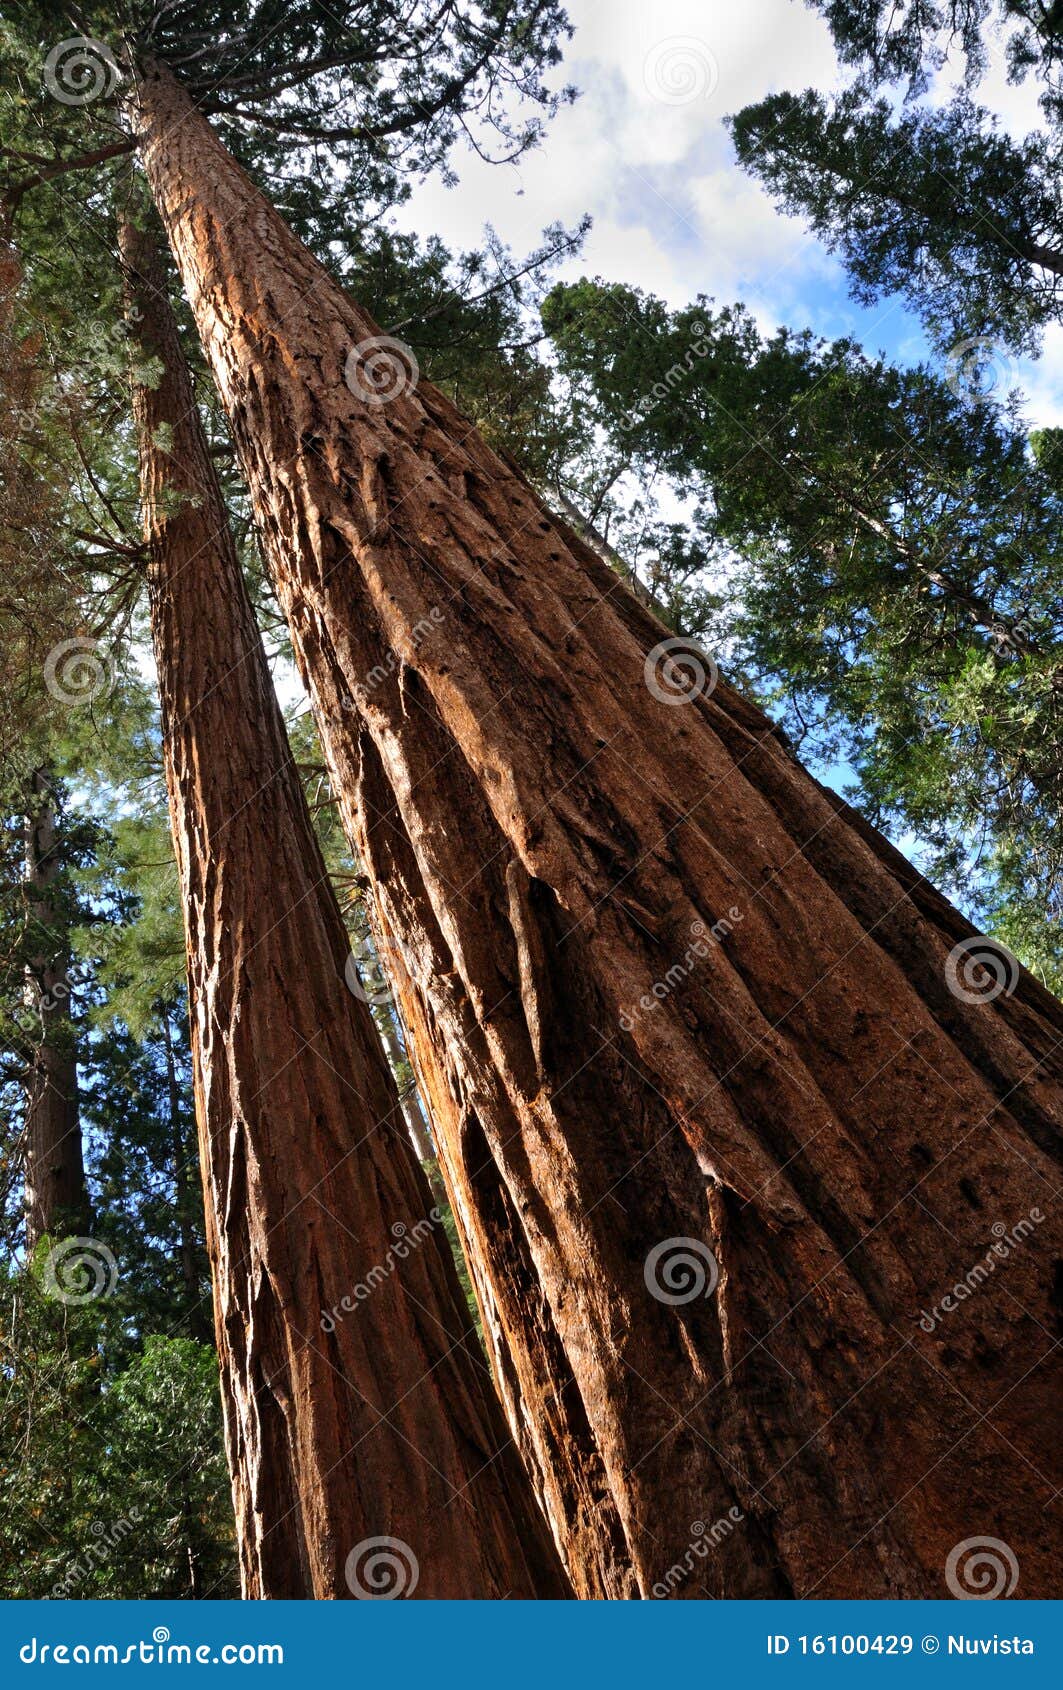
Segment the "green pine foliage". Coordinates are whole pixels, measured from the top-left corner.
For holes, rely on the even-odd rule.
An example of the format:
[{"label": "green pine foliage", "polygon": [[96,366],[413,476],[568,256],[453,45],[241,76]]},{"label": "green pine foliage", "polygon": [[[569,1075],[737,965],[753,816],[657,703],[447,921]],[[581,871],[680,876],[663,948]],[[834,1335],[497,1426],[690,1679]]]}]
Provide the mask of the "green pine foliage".
[{"label": "green pine foliage", "polygon": [[47,1259],[57,1245],[45,1238],[30,1270],[6,1268],[0,1288],[0,1598],[218,1597],[238,1595],[229,1486],[221,1446],[216,1360],[211,1348],[186,1338],[153,1333],[120,1368],[113,1363],[112,1348],[122,1355],[121,1317],[104,1297],[83,1304],[59,1302],[47,1287]]},{"label": "green pine foliage", "polygon": [[742,306],[718,308],[705,297],[677,312],[632,288],[586,281],[553,290],[542,307],[560,371],[608,462],[620,461],[644,478],[665,476],[696,512],[675,552],[660,529],[648,582],[682,629],[722,649],[734,671],[776,711],[803,757],[852,770],[851,795],[872,819],[919,846],[932,877],[945,882],[1049,983],[1063,981],[1063,788],[1058,747],[1063,729],[1063,522],[1056,432],[1027,439],[1015,417],[925,366],[902,371],[845,340],[831,343],[785,330],[764,338]]}]

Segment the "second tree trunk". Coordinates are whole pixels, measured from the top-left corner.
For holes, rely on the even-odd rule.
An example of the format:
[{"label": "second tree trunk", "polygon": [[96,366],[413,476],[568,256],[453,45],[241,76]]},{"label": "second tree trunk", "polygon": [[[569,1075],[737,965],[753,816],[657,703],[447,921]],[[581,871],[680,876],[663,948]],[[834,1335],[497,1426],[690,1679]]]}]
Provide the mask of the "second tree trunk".
[{"label": "second tree trunk", "polygon": [[157,386],[143,373],[134,385],[152,614],[172,826],[185,908],[195,1090],[226,1427],[244,1591],[250,1597],[528,1597],[566,1594],[559,1564],[504,1426],[468,1321],[443,1228],[408,1140],[398,1097],[367,1008],[344,984],[348,941],[300,787],[182,354],[154,237],[126,223],[121,234],[139,360],[157,360]]}]

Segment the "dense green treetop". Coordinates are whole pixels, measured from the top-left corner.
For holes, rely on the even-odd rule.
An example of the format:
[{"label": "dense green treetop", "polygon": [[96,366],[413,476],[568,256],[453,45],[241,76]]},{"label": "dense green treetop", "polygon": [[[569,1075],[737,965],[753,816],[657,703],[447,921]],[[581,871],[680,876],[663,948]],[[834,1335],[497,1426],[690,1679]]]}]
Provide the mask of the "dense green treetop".
[{"label": "dense green treetop", "polygon": [[[1006,0],[953,0],[948,4],[859,4],[852,0],[809,0],[828,18],[842,60],[855,68],[856,81],[833,101],[815,91],[775,93],[740,112],[731,122],[737,155],[786,210],[806,216],[827,245],[841,254],[861,299],[901,292],[942,344],[986,334],[1019,349],[1034,349],[1044,325],[1059,318],[1063,272],[1063,198],[1060,191],[1062,34],[1058,7]],[[1039,87],[1044,126],[1025,138],[1008,135],[975,96],[991,52],[1005,52],[1013,81],[1033,77]],[[957,76],[961,85],[944,107],[926,95],[930,79],[938,71]]]}]

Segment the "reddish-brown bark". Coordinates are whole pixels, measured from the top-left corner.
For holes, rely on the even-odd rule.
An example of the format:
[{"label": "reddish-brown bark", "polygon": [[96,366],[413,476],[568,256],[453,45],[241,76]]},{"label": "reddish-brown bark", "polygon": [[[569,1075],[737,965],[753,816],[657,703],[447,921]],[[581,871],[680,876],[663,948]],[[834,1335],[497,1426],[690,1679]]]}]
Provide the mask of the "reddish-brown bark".
[{"label": "reddish-brown bark", "polygon": [[430,1030],[423,998],[401,968],[396,968],[396,990],[412,1048],[410,1057],[427,1100],[440,1150],[439,1163],[477,1300],[496,1384],[526,1468],[535,1476],[538,1494],[564,1553],[576,1594],[584,1599],[636,1597],[639,1593],[605,1469],[533,1258],[518,1209],[492,1157],[474,1112],[459,1105],[459,1068],[447,1073]]},{"label": "reddish-brown bark", "polygon": [[[1011,1546],[1027,1597],[1057,1592],[1061,1542],[1058,1459],[1042,1432],[1058,1415],[1061,1218],[1056,1194],[1063,1081],[1063,1010],[1025,973],[1013,994],[969,1004],[949,990],[948,956],[972,929],[887,845],[802,770],[763,716],[722,683],[677,708],[644,682],[644,662],[665,631],[426,381],[383,401],[365,396],[374,323],[336,286],[230,158],[166,71],[148,67],[140,82],[142,154],[243,461],[259,527],[352,836],[374,886],[380,935],[402,948],[412,1046],[435,1111],[446,1175],[470,1247],[516,1434],[541,1460],[541,1486],[580,1591],[731,1595],[945,1595],[948,1552],[965,1539],[988,1534]],[[647,1287],[657,1245],[687,1239],[720,1264],[716,1294],[668,1303]],[[926,1333],[918,1318],[1032,1210],[1041,1217],[1002,1273]],[[691,943],[735,909],[731,934],[684,967]],[[739,1514],[719,1535],[698,1528]]]},{"label": "reddish-brown bark", "polygon": [[26,1245],[31,1251],[44,1234],[76,1234],[88,1225],[89,1212],[80,1123],[76,1046],[70,1013],[69,942],[54,894],[58,868],[55,804],[46,770],[39,769],[31,776],[26,824],[26,902],[31,951],[26,964],[26,1018],[34,1048],[26,1079],[26,1107],[24,1139]]},{"label": "reddish-brown bark", "polygon": [[[567,1593],[557,1557],[509,1438],[469,1323],[444,1233],[407,1136],[398,1097],[368,1010],[344,985],[348,941],[295,770],[169,305],[155,237],[126,223],[121,233],[139,358],[158,361],[157,385],[134,379],[152,618],[172,826],[184,900],[196,1099],[226,1430],[245,1594],[255,1597],[349,1597],[359,1587],[427,1597],[552,1596]],[[389,1575],[357,1548],[373,1538],[400,1539],[417,1561],[401,1549]]]}]

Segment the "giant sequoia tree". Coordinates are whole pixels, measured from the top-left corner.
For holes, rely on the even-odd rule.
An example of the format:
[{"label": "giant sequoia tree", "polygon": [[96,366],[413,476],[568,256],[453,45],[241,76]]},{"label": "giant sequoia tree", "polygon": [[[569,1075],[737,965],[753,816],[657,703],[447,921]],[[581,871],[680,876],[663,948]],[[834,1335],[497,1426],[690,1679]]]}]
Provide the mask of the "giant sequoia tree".
[{"label": "giant sequoia tree", "polygon": [[402,1111],[368,1008],[343,981],[349,946],[290,752],[169,304],[156,236],[126,220],[120,233],[139,359],[135,392],[153,630],[174,841],[184,897],[197,1106],[227,1436],[245,1594],[256,1597],[337,1597],[376,1589],[373,1555],[414,1557],[390,1570],[419,1596],[561,1596],[565,1586],[476,1351],[444,1232],[406,1134]]},{"label": "giant sequoia tree", "polygon": [[[407,362],[335,284],[223,148],[166,67],[147,61],[137,81],[137,123],[143,158],[236,439],[259,527],[351,831],[374,887],[382,941],[398,947],[418,1058],[427,1044],[451,1099],[440,1126],[449,1183],[517,1359],[512,1400],[548,1354],[558,1358],[559,1401],[523,1403],[528,1453],[547,1463],[552,1428],[570,1429],[564,1464],[541,1481],[580,1588],[652,1592],[706,1519],[739,1520],[702,1571],[714,1594],[933,1595],[954,1545],[990,1526],[1018,1555],[1027,1595],[1050,1590],[1059,1546],[1047,1501],[1051,1459],[1036,1436],[1058,1389],[1051,1248],[1061,1226],[1052,1196],[1063,1082],[1060,1007],[1004,957],[1006,991],[986,991],[972,930],[892,849],[798,767],[765,719],[704,668],[687,689],[655,623],[429,383],[413,384]],[[989,1216],[1036,1231],[998,1294],[971,1301],[947,1332],[920,1315],[992,1244]],[[700,1296],[661,1269],[673,1247],[701,1263]],[[511,1289],[523,1269],[535,1288],[517,1313]]]},{"label": "giant sequoia tree", "polygon": [[26,1242],[31,1250],[45,1232],[82,1229],[88,1215],[77,1091],[76,1037],[71,1015],[70,930],[77,918],[66,871],[76,850],[63,821],[60,785],[49,767],[51,698],[37,678],[61,633],[67,632],[73,599],[71,583],[61,570],[42,570],[39,562],[53,551],[60,503],[41,469],[47,458],[47,403],[36,341],[17,320],[16,304],[23,270],[6,238],[0,248],[0,626],[0,807],[6,836],[0,854],[4,892],[0,897],[0,1046],[5,1047],[0,1080],[17,1083],[23,1092],[22,1131],[17,1154],[23,1170]]},{"label": "giant sequoia tree", "polygon": [[[949,1552],[986,1533],[1006,1540],[1028,1595],[1048,1591],[1054,1562],[1051,1464],[1038,1433],[1051,1411],[1056,1309],[1048,1264],[1060,1226],[1047,1180],[1058,1148],[1061,1011],[1000,953],[985,953],[1000,981],[973,962],[971,930],[888,846],[803,773],[766,720],[717,679],[707,659],[662,648],[663,630],[470,427],[292,237],[292,224],[322,250],[329,220],[315,216],[333,138],[340,148],[339,192],[387,190],[397,147],[437,162],[464,107],[507,58],[513,17],[547,18],[553,7],[485,7],[497,30],[445,32],[476,7],[440,7],[430,43],[443,74],[424,80],[420,41],[350,26],[388,22],[383,7],[240,7],[227,43],[212,5],[178,3],[152,14],[134,106],[145,162],[235,435],[269,558],[372,900],[471,1264],[499,1386],[580,1594],[939,1594]],[[235,899],[256,934],[248,888],[231,886],[231,833],[212,807],[218,778],[170,716],[192,799],[211,817],[212,852],[185,826],[206,917]],[[250,632],[228,567],[195,592],[212,663],[217,625]],[[240,1047],[227,977],[205,977],[200,998],[234,1038],[211,1045],[216,1084],[227,1085]],[[256,730],[266,683],[217,732],[271,774],[279,765]],[[202,121],[205,109],[253,169],[265,168],[291,222],[287,228]],[[290,1317],[307,1291],[276,1270],[254,1283]],[[332,1000],[298,948],[298,1014]],[[221,1290],[235,1310],[248,1289],[235,1256]],[[414,101],[380,64],[412,61]],[[297,1448],[313,1496],[321,1494],[314,1449]],[[277,73],[260,26],[276,27],[285,68]],[[959,1278],[982,1289],[959,1305],[947,1295]],[[41,177],[54,167],[44,154],[18,164]],[[324,934],[334,985],[344,960]],[[298,1271],[315,1246],[288,1241]]]}]

